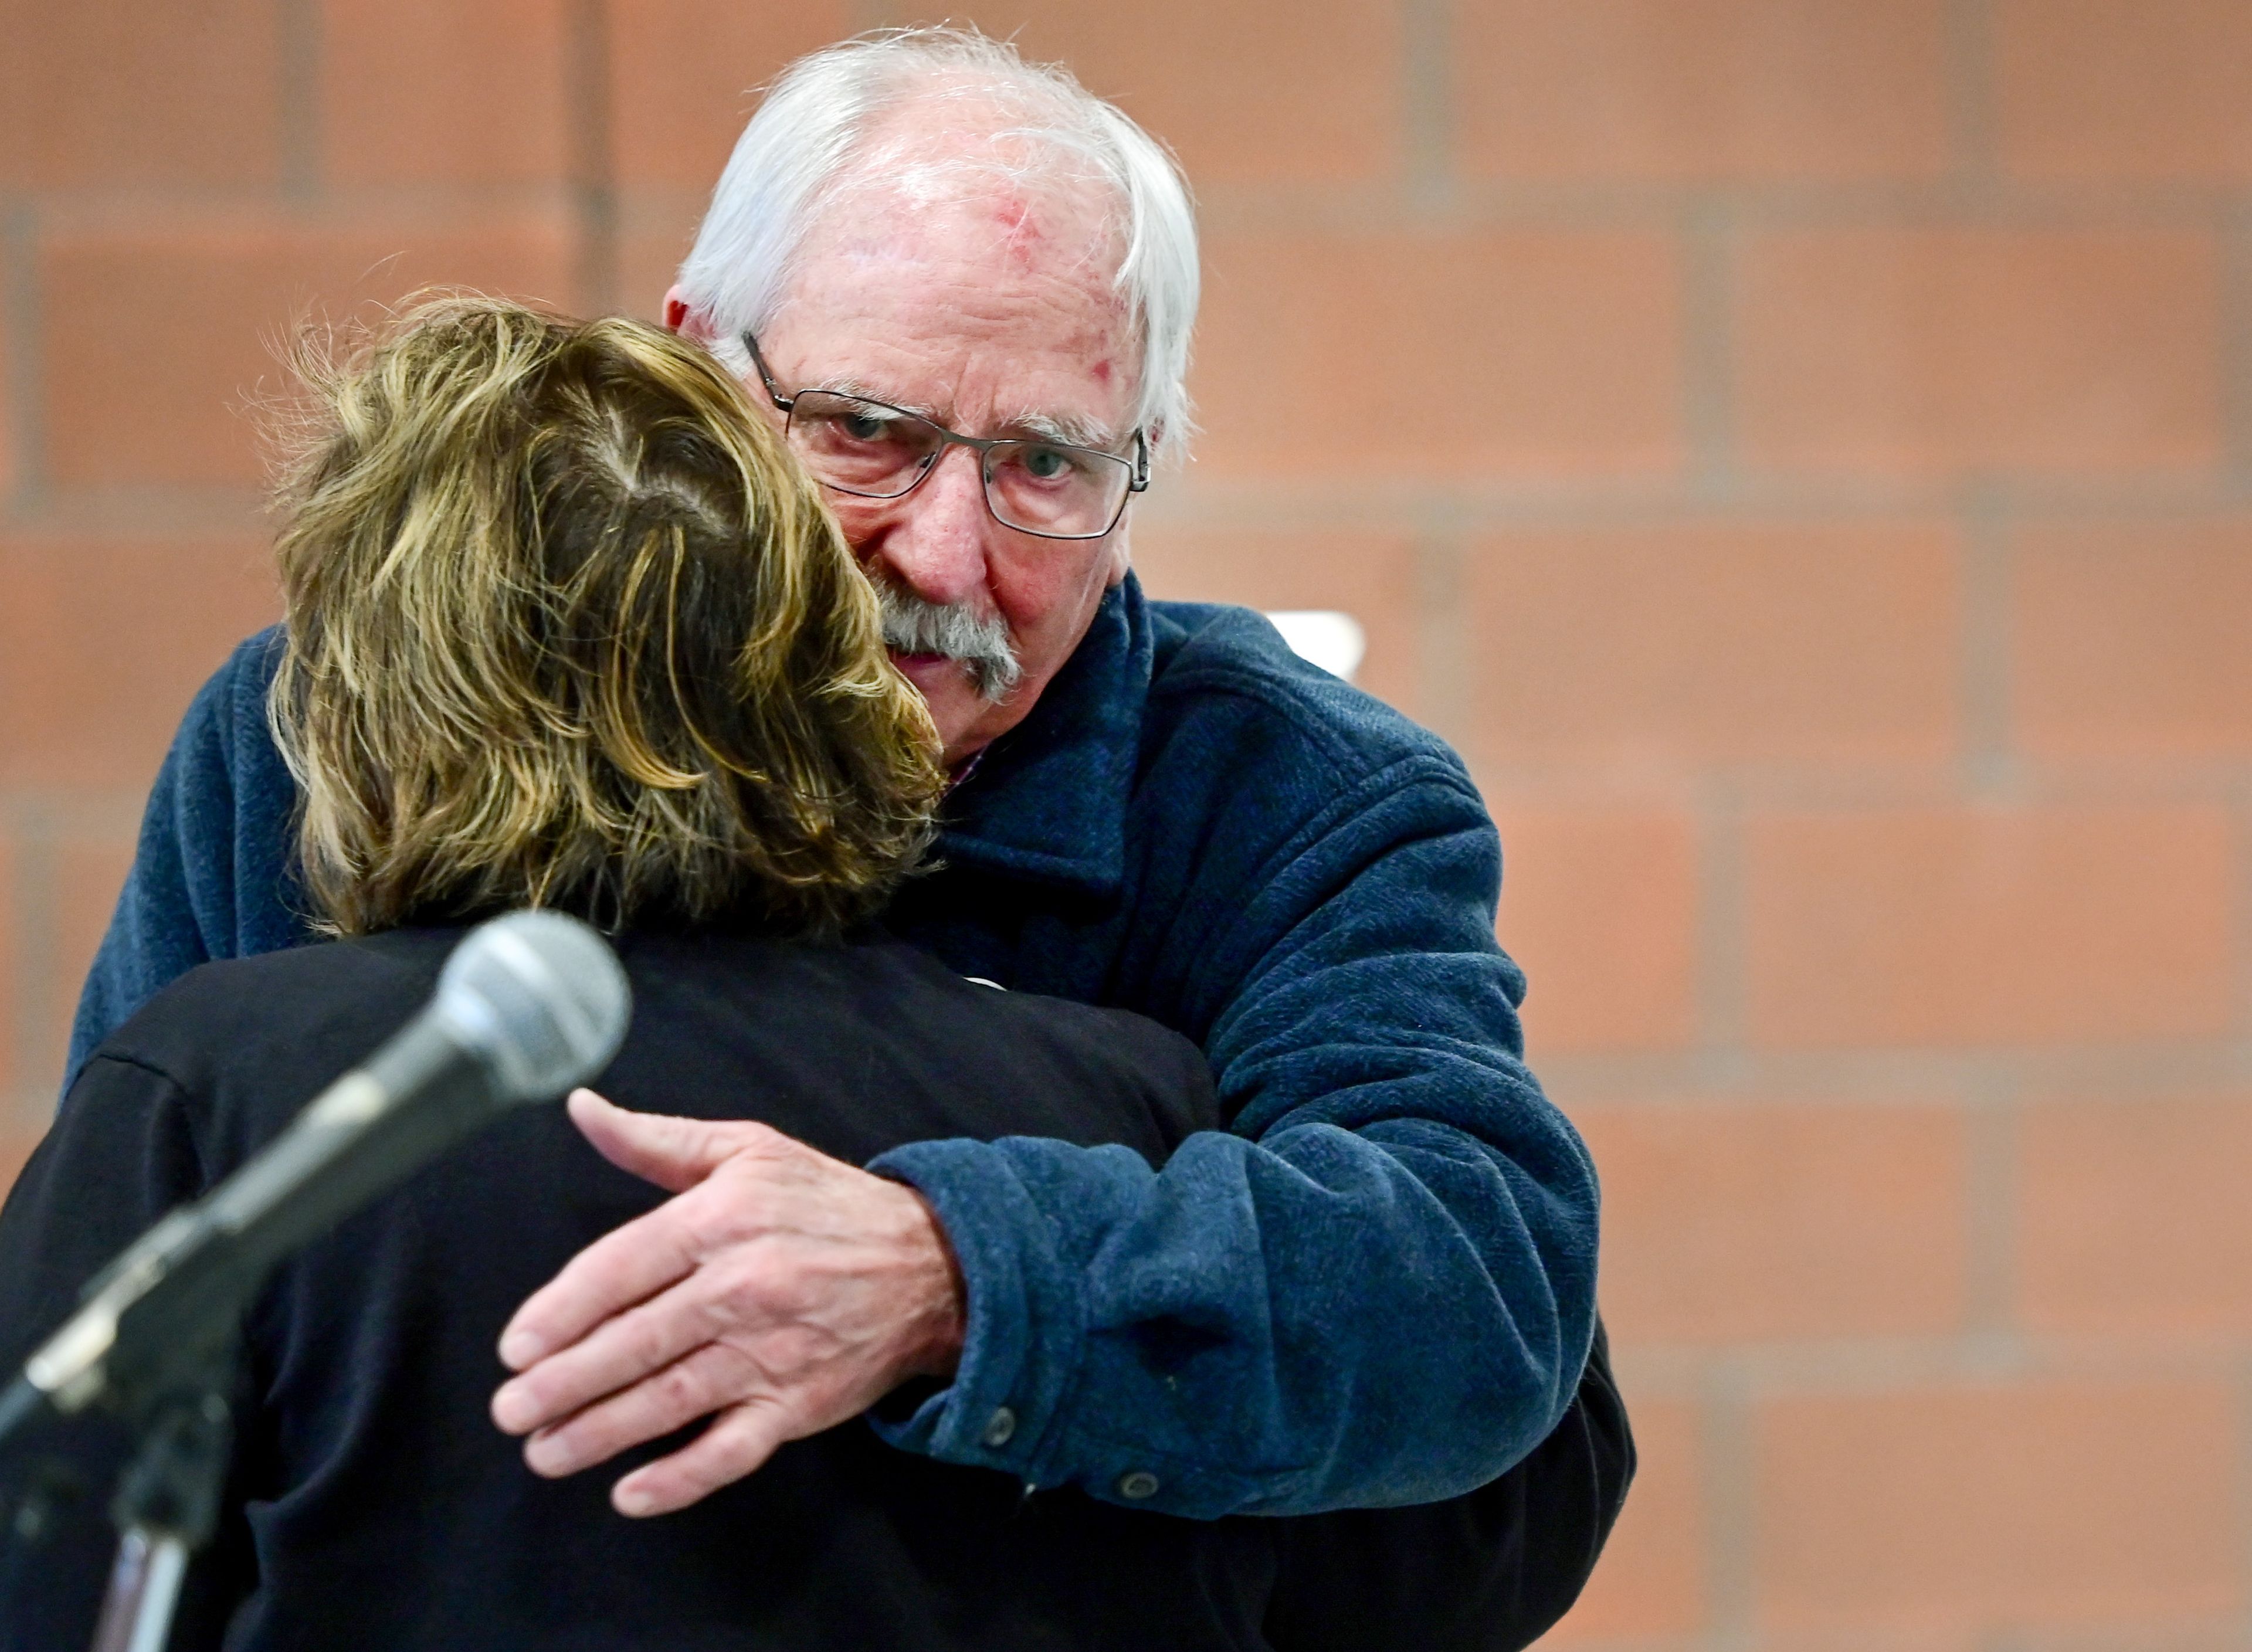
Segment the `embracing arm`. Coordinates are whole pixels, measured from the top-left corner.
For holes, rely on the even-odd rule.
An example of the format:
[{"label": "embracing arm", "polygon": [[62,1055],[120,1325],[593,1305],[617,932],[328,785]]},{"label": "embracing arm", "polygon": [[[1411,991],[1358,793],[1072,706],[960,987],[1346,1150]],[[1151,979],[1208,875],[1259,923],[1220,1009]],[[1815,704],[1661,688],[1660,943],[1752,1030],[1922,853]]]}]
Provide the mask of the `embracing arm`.
[{"label": "embracing arm", "polygon": [[1585,1149],[1519,1060],[1520,976],[1491,940],[1499,847],[1482,807],[1454,760],[1427,751],[1320,788],[1303,824],[1278,846],[1210,841],[1175,920],[1207,926],[1176,987],[1185,1020],[1199,1019],[1234,1128],[1192,1136],[1159,1172],[1129,1153],[1025,1139],[918,1142],[872,1167],[913,1183],[939,1211],[969,1282],[969,1333],[955,1383],[886,1433],[900,1445],[1143,1507],[1199,1517],[1431,1502],[1490,1482],[1549,1434],[1573,1399],[1593,1330],[1597,1190]]}]

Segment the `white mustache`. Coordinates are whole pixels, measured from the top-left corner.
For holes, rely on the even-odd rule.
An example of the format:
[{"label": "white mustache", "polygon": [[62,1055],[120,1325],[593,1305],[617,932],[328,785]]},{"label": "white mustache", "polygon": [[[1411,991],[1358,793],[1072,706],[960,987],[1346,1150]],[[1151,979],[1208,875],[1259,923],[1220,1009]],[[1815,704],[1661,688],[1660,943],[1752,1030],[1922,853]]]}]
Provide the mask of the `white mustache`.
[{"label": "white mustache", "polygon": [[1017,684],[1024,672],[1011,644],[1005,622],[997,614],[980,614],[965,603],[937,604],[885,584],[878,585],[884,642],[902,653],[937,655],[960,662],[969,667],[978,694],[988,702],[999,702]]}]

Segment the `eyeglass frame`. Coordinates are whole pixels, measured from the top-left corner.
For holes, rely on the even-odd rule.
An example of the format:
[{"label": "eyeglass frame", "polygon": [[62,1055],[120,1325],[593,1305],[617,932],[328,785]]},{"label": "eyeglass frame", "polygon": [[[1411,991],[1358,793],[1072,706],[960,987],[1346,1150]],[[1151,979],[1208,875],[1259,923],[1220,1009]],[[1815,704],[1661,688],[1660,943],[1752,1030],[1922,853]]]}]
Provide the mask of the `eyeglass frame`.
[{"label": "eyeglass frame", "polygon": [[[1074,443],[1021,437],[977,438],[959,434],[924,414],[855,392],[822,390],[808,386],[789,396],[783,395],[751,331],[746,330],[740,336],[772,401],[784,415],[786,432],[797,400],[810,389],[816,393],[849,398],[918,421],[940,434],[942,445],[907,486],[894,494],[872,494],[844,487],[817,476],[822,486],[851,497],[889,500],[907,497],[935,470],[948,447],[959,444],[978,454],[980,493],[990,517],[998,524],[1017,532],[1067,542],[1085,542],[1103,538],[1115,530],[1133,495],[1145,491],[1150,482],[1149,448],[1143,430],[1138,426],[1130,433],[1136,447],[1134,458]],[[1128,486],[1109,523],[1099,531],[1081,534],[1060,534],[1024,527],[1002,518],[993,503],[985,467],[990,450],[1004,445],[1046,447],[1106,460],[1128,469]]]}]

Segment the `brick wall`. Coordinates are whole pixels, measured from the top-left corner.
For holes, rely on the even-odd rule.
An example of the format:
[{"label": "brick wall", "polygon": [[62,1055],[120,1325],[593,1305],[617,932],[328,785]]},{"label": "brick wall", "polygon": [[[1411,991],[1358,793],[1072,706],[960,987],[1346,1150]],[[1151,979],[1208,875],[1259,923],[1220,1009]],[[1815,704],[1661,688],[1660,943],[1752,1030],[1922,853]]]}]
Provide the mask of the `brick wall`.
[{"label": "brick wall", "polygon": [[[1510,848],[1502,935],[1530,969],[1533,1055],[1594,1144],[1608,1184],[1605,1295],[1648,1465],[1610,1558],[1560,1642],[1646,1649],[2212,1649],[2252,1641],[2252,4],[2228,0],[1081,0],[955,10],[1074,66],[1176,146],[1199,184],[1210,242],[1199,461],[1138,506],[1137,558],[1158,593],[1355,611],[1371,633],[1366,683],[1455,739],[1475,763]],[[108,0],[74,8],[0,0],[0,1073],[19,1152],[49,1103],[71,999],[127,859],[139,800],[184,700],[233,640],[271,614],[244,404],[272,374],[261,333],[437,279],[650,314],[757,80],[806,46],[908,13],[881,0]]]}]

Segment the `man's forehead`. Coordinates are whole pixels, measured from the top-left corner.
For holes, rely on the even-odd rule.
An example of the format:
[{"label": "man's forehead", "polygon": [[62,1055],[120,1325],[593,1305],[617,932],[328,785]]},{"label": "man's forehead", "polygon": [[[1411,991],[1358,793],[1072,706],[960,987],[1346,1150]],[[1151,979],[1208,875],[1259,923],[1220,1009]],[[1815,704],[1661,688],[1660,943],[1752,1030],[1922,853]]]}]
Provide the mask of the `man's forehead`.
[{"label": "man's forehead", "polygon": [[1116,288],[1107,226],[1089,205],[1000,177],[967,177],[949,193],[919,192],[913,178],[838,193],[808,229],[793,280],[774,319],[781,366],[800,376],[799,384],[883,399],[946,422],[969,414],[983,424],[1102,447],[1124,436],[1125,395],[1136,376],[1129,354],[1125,306]]},{"label": "man's forehead", "polygon": [[943,159],[913,164],[894,174],[860,179],[834,191],[807,228],[796,257],[801,268],[814,263],[912,265],[983,264],[998,279],[1034,279],[1071,283],[1094,298],[1108,300],[1123,251],[1109,205],[1095,190]]}]

